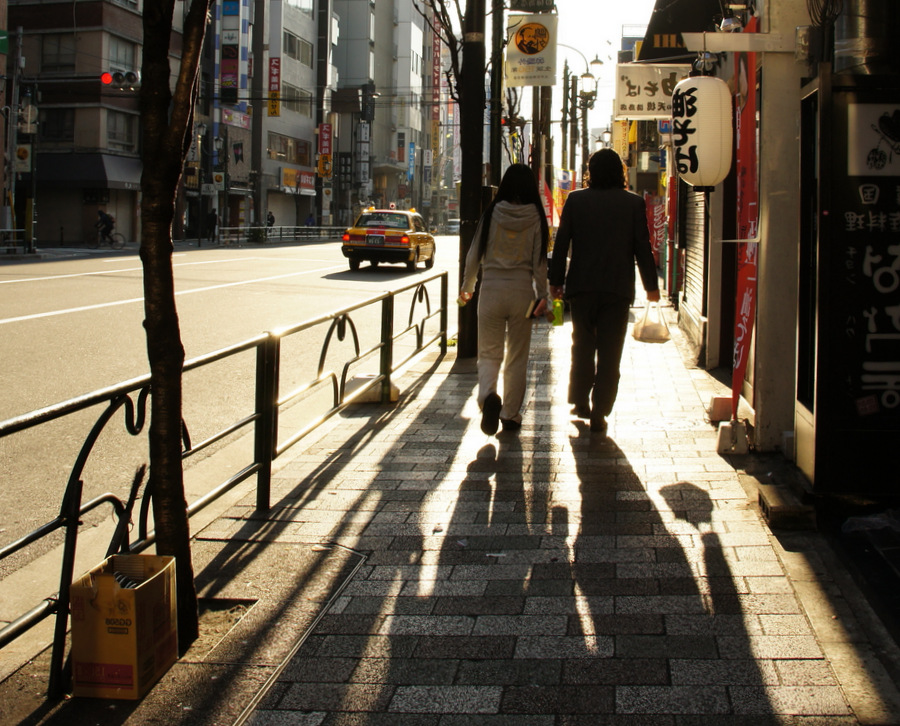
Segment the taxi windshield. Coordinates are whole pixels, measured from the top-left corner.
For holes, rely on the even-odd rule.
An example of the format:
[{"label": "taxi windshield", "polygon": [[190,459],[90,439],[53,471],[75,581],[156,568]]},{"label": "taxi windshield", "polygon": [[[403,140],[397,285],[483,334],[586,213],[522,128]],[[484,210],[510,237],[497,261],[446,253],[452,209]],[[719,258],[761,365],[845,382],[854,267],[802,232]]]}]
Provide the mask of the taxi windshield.
[{"label": "taxi windshield", "polygon": [[358,227],[368,227],[373,226],[390,228],[395,229],[409,229],[409,222],[406,215],[387,212],[371,212],[362,214],[359,218],[356,225]]}]

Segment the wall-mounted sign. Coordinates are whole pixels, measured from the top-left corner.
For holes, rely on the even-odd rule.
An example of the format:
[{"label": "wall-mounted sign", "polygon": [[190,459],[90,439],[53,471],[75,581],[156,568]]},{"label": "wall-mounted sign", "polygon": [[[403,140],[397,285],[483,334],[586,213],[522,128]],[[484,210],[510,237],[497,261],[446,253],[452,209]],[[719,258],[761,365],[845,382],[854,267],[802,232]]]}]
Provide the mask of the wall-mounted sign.
[{"label": "wall-mounted sign", "polygon": [[16,147],[14,169],[15,173],[30,173],[32,170],[32,144],[18,144]]},{"label": "wall-mounted sign", "polygon": [[268,95],[268,117],[276,117],[280,116],[280,81],[281,59],[280,57],[269,58]]},{"label": "wall-mounted sign", "polygon": [[629,63],[616,65],[616,75],[615,119],[619,120],[626,119],[637,120],[670,118],[672,114],[672,93],[677,83],[688,76],[691,69],[690,65],[652,64]]},{"label": "wall-mounted sign", "polygon": [[848,159],[848,175],[853,176],[884,176],[895,177],[900,176],[900,107],[896,104],[849,104],[848,109],[849,140]]}]

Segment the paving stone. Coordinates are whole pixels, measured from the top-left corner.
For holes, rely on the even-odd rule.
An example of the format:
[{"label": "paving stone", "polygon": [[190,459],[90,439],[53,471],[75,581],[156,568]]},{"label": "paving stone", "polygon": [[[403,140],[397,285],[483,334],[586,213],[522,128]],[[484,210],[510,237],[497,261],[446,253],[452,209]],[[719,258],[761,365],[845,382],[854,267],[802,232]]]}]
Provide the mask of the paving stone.
[{"label": "paving stone", "polygon": [[561,681],[562,660],[557,659],[482,660],[465,660],[460,662],[456,678],[458,684],[479,684],[490,683],[503,686],[512,685],[558,685]]},{"label": "paving stone", "polygon": [[351,407],[278,470],[274,483],[279,504],[262,514],[250,495],[203,534],[250,540],[316,541],[331,538],[368,554],[367,560],[318,623],[252,719],[252,723],[333,726],[843,726],[860,723],[846,699],[864,703],[859,684],[832,666],[828,648],[855,647],[868,637],[816,547],[773,536],[747,496],[737,458],[716,454],[717,430],[703,419],[710,396],[728,392],[707,373],[684,363],[679,343],[644,347],[627,340],[618,403],[610,419],[610,437],[601,443],[569,418],[566,404],[569,330],[535,329],[522,431],[485,438],[478,426],[475,362],[436,362],[435,377],[419,371],[398,406]]},{"label": "paving stone", "polygon": [[467,713],[498,713],[502,690],[499,686],[458,686],[398,686],[390,703],[389,712],[436,713],[460,714]]},{"label": "paving stone", "polygon": [[730,714],[731,708],[726,689],[721,687],[705,686],[621,686],[616,689],[616,711],[620,713],[675,714]]}]

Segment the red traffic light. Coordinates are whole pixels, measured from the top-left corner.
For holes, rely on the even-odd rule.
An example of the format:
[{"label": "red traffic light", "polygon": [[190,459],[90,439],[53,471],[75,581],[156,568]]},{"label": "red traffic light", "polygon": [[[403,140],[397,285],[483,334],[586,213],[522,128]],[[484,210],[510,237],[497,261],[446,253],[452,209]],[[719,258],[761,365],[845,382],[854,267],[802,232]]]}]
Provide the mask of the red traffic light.
[{"label": "red traffic light", "polygon": [[113,81],[113,76],[111,72],[107,71],[100,74],[100,80],[103,85],[111,85]]}]

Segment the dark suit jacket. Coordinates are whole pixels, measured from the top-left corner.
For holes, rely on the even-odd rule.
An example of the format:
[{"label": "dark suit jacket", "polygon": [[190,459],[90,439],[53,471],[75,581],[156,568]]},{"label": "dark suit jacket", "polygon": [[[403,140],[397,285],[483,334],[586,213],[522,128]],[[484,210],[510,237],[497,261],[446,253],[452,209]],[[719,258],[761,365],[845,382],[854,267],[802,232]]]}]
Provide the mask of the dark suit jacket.
[{"label": "dark suit jacket", "polygon": [[[582,293],[609,293],[630,301],[634,299],[635,279],[634,264],[636,259],[645,291],[658,290],[657,272],[650,245],[645,203],[642,197],[623,189],[605,189],[585,188],[569,194],[562,212],[561,219],[554,244],[549,272],[549,283],[553,286],[565,285],[567,298]],[[566,274],[566,262],[571,247],[571,261]]]}]

